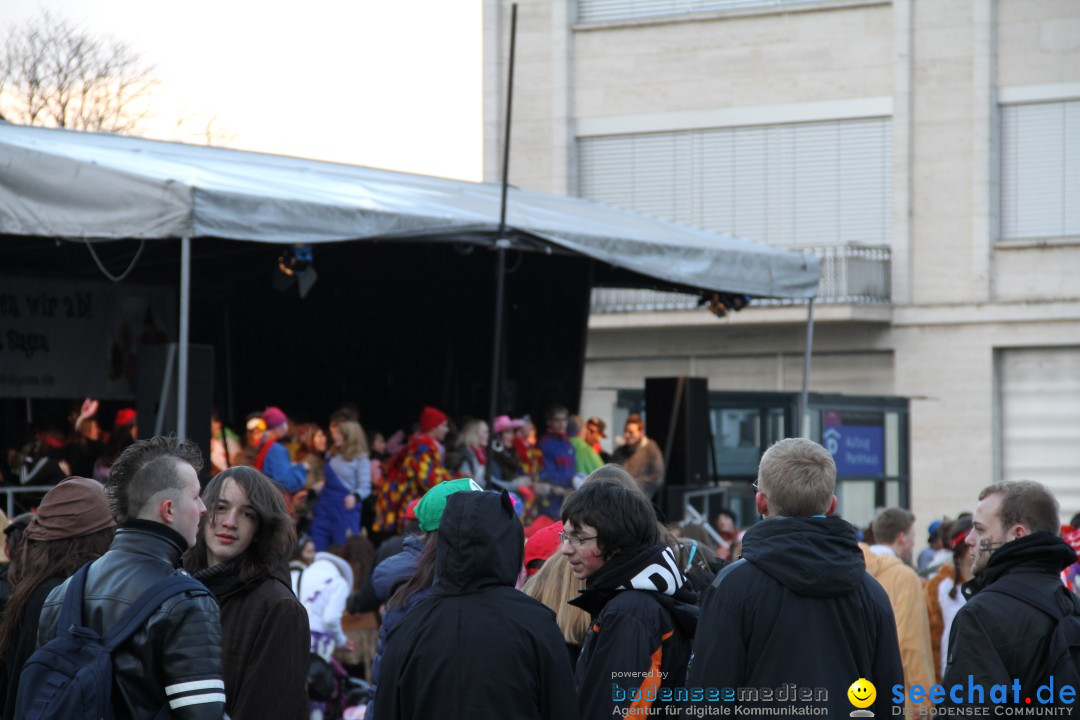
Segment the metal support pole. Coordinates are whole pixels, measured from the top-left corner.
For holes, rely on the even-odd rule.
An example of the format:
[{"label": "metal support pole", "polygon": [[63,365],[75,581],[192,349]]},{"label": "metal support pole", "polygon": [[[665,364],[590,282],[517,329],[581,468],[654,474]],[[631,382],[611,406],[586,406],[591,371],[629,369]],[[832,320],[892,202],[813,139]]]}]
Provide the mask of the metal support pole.
[{"label": "metal support pole", "polygon": [[489,472],[494,463],[492,451],[495,438],[494,421],[497,412],[500,387],[503,316],[505,288],[505,253],[511,242],[506,236],[506,223],[513,87],[516,41],[517,3],[511,5],[511,20],[506,111],[504,140],[500,217],[499,229],[496,241],[496,285],[492,355],[491,378],[488,419],[490,432],[487,447],[488,468]]},{"label": "metal support pole", "polygon": [[813,310],[814,306],[814,298],[810,298],[808,309],[808,314],[802,385],[800,404],[800,413],[802,422],[801,437],[809,439],[810,435],[809,388],[809,381],[811,369],[811,358],[813,342],[814,320]]},{"label": "metal support pole", "polygon": [[177,435],[182,438],[187,436],[187,399],[189,360],[189,338],[191,279],[191,237],[184,237],[181,241],[181,265],[179,339],[179,357],[177,391]]}]

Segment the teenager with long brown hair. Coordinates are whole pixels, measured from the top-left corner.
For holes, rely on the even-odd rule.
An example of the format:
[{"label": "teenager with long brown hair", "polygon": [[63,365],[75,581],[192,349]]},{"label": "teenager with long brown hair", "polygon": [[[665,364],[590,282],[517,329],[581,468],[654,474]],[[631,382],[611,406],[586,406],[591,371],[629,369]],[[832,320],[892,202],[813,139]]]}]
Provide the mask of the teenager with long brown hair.
[{"label": "teenager with long brown hair", "polygon": [[296,542],[295,531],[279,489],[270,479],[250,466],[236,466],[216,475],[201,494],[208,509],[193,548],[185,555],[185,568],[212,591],[220,605],[226,712],[234,720],[259,720],[270,717],[286,720],[300,720],[308,715],[307,680],[309,636],[307,612],[292,592],[287,564]]}]

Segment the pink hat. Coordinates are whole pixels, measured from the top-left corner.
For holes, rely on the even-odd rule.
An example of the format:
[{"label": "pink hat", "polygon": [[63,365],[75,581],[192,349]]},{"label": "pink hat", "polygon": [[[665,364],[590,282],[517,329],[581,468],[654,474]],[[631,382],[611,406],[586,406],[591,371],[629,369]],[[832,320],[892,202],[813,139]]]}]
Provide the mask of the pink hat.
[{"label": "pink hat", "polygon": [[493,432],[497,434],[501,433],[505,431],[519,428],[524,425],[524,421],[520,420],[513,420],[507,415],[500,415],[495,418],[493,428]]},{"label": "pink hat", "polygon": [[267,429],[274,429],[284,424],[287,420],[285,413],[280,409],[274,406],[270,406],[263,412],[262,417],[266,425]]}]

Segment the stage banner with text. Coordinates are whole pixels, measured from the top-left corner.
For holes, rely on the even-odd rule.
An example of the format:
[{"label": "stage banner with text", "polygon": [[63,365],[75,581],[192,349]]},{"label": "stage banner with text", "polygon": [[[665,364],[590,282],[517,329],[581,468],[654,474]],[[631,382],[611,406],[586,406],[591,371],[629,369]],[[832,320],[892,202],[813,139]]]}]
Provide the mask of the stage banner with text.
[{"label": "stage banner with text", "polygon": [[0,397],[133,399],[136,392],[135,384],[138,349],[142,344],[175,341],[176,311],[175,295],[173,289],[94,282],[0,276]]}]

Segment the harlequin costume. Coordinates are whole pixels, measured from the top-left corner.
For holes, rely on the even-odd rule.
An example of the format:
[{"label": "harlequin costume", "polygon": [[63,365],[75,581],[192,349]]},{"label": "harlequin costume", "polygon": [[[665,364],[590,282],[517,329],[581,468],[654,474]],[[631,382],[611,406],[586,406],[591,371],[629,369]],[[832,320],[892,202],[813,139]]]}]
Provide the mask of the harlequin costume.
[{"label": "harlequin costume", "polygon": [[409,502],[421,496],[440,482],[451,479],[451,473],[444,467],[438,442],[428,433],[446,420],[446,415],[433,408],[425,408],[421,416],[421,432],[412,436],[403,452],[391,460],[389,466],[385,468],[386,476],[383,486],[376,499],[372,531],[380,533],[396,533],[404,529],[399,517]]}]

